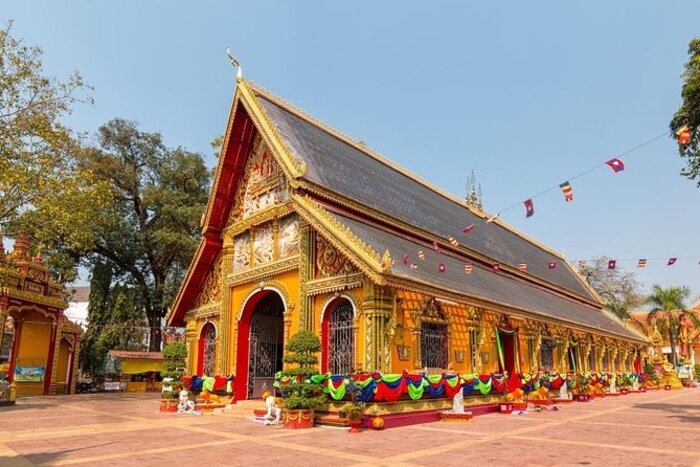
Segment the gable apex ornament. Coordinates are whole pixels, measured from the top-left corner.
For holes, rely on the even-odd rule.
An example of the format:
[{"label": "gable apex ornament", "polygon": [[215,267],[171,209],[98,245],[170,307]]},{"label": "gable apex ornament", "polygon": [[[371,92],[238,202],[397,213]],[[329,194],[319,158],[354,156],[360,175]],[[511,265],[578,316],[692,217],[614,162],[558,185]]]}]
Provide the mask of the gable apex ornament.
[{"label": "gable apex ornament", "polygon": [[231,63],[233,67],[237,69],[236,80],[240,82],[243,78],[242,73],[242,68],[240,63],[233,55],[230,49],[230,45],[226,45],[226,52],[230,62]]}]

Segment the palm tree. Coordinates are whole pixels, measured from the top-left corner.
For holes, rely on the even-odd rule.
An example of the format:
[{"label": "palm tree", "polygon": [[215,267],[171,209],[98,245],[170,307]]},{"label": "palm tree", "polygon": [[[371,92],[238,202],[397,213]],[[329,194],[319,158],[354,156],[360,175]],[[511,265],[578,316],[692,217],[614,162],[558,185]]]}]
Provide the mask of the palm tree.
[{"label": "palm tree", "polygon": [[678,326],[679,319],[673,316],[673,311],[680,311],[681,314],[687,314],[693,317],[693,322],[698,318],[692,313],[688,313],[685,308],[685,301],[690,297],[690,290],[687,286],[678,287],[672,286],[666,289],[663,288],[659,285],[653,285],[651,294],[647,298],[646,303],[652,306],[652,309],[647,316],[647,321],[650,325],[655,322],[660,325],[660,327],[668,330],[673,364],[675,369],[677,362],[675,340],[675,330]]}]

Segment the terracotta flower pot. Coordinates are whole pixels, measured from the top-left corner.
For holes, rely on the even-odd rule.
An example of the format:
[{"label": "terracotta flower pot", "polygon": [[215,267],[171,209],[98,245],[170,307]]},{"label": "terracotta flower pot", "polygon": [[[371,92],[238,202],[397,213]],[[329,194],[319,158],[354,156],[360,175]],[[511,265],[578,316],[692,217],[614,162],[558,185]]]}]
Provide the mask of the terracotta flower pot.
[{"label": "terracotta flower pot", "polygon": [[312,428],[314,425],[314,410],[288,410],[285,412],[284,423],[285,428],[296,429]]},{"label": "terracotta flower pot", "polygon": [[363,420],[349,420],[350,429],[349,432],[352,433],[358,433],[362,431],[361,429],[362,421]]},{"label": "terracotta flower pot", "polygon": [[177,412],[177,407],[179,403],[179,399],[160,399],[159,406],[159,412]]}]

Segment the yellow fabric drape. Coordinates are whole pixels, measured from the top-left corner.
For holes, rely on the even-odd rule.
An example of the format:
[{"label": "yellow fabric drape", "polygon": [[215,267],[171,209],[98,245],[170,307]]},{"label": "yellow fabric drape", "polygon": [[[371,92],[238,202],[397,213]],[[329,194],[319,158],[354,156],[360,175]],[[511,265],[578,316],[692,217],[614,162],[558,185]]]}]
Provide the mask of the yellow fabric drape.
[{"label": "yellow fabric drape", "polygon": [[159,360],[137,359],[122,359],[121,364],[121,374],[139,374],[153,371],[156,372],[163,372],[163,362]]}]

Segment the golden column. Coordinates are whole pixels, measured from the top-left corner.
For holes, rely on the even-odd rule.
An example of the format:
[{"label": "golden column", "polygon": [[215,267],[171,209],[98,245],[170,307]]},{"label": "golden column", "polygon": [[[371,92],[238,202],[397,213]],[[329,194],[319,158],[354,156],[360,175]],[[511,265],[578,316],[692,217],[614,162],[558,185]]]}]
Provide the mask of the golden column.
[{"label": "golden column", "polygon": [[367,280],[364,285],[364,290],[362,306],[362,312],[365,328],[364,370],[368,371],[391,372],[391,358],[390,345],[387,334],[387,323],[390,319],[393,307],[393,291],[387,287],[379,286]]},{"label": "golden column", "polygon": [[313,278],[314,262],[314,244],[313,233],[310,228],[308,223],[302,220],[300,224],[300,246],[299,265],[300,295],[299,318],[299,331],[304,330],[313,330],[313,297],[307,293],[307,282]]},{"label": "golden column", "polygon": [[195,349],[197,342],[197,322],[193,316],[186,320],[185,337],[185,342],[187,350],[187,370],[188,374],[195,374],[197,370],[194,357],[195,353]]},{"label": "golden column", "polygon": [[218,349],[218,368],[220,373],[226,375],[232,373],[230,366],[230,346],[233,341],[231,322],[233,311],[231,308],[231,288],[228,284],[227,277],[232,273],[233,263],[233,239],[230,235],[226,235],[221,253],[220,277],[221,297],[221,303],[219,311]]}]

